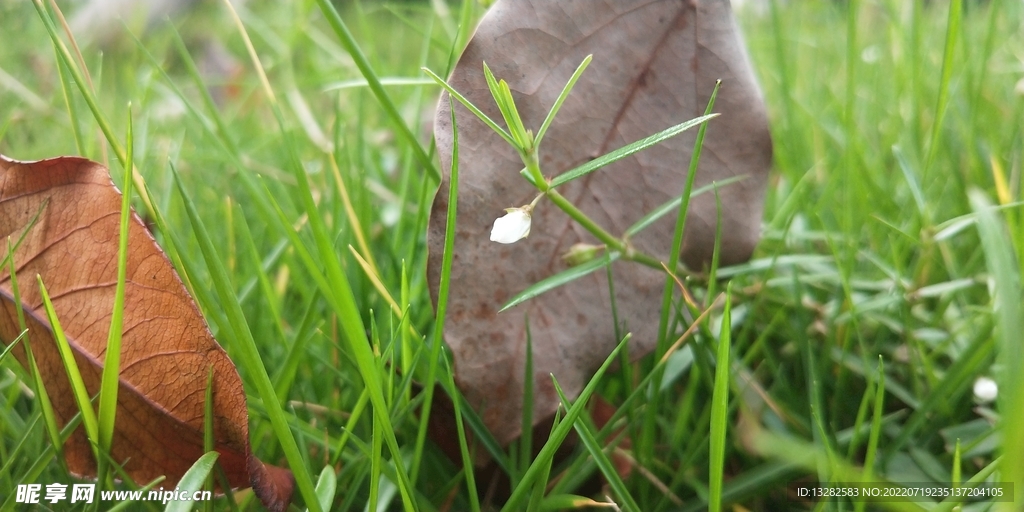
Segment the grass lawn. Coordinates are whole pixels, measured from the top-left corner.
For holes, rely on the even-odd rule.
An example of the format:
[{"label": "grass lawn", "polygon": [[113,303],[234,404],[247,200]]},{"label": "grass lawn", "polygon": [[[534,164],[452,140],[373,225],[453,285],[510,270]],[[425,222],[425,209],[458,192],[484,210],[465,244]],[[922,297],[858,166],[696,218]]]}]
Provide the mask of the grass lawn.
[{"label": "grass lawn", "polygon": [[[610,460],[633,468],[621,476],[581,441],[553,463],[517,442],[496,454],[517,501],[506,509],[555,510],[584,505],[631,510],[954,510],[955,502],[938,499],[868,503],[862,499],[797,497],[796,484],[866,480],[939,485],[970,481],[1015,482],[1016,504],[976,500],[961,510],[1022,510],[1024,497],[1024,349],[1020,278],[1024,265],[1024,215],[1020,209],[1024,133],[1024,4],[1018,0],[850,0],[846,2],[773,0],[749,5],[738,16],[769,109],[775,154],[760,244],[750,263],[718,270],[731,284],[731,311],[718,305],[690,342],[661,369],[661,386],[638,385],[658,362],[651,356],[601,377],[596,393],[622,414],[600,443],[616,445]],[[168,24],[81,49],[98,117],[57,53],[33,2],[0,2],[0,153],[22,160],[77,154],[106,164],[119,184],[125,171],[116,145],[124,146],[131,116],[135,166],[149,189],[150,205],[136,193],[133,204],[148,222],[165,226],[154,234],[185,279],[218,340],[237,366],[248,395],[252,449],[262,460],[294,470],[297,510],[499,510],[507,498],[483,471],[461,471],[421,430],[435,324],[426,273],[426,221],[437,182],[425,169],[424,158],[437,165],[430,132],[439,90],[419,69],[424,66],[446,76],[461,16],[477,21],[485,9],[476,2],[338,2],[345,28],[330,23],[317,1],[273,2],[252,0],[237,12],[268,80],[250,58],[243,35],[223,2],[205,2]],[[22,510],[13,500],[18,484],[76,483],[53,452],[30,372],[10,356],[0,361],[0,510]],[[260,510],[259,501],[247,489],[203,505],[216,510]],[[972,391],[978,377],[992,377],[1000,387],[997,401],[981,404]],[[726,283],[690,282],[697,301],[708,303]],[[447,356],[437,366],[438,394],[455,393]],[[366,72],[385,83],[386,104],[366,86]],[[195,220],[204,225],[216,251],[204,255]],[[121,501],[128,510],[164,509],[160,503]],[[199,215],[191,219],[173,172]],[[584,414],[576,429],[597,432]],[[365,336],[373,352],[352,349]],[[100,126],[107,125],[118,144],[110,145]],[[466,428],[485,439],[476,422]]]}]

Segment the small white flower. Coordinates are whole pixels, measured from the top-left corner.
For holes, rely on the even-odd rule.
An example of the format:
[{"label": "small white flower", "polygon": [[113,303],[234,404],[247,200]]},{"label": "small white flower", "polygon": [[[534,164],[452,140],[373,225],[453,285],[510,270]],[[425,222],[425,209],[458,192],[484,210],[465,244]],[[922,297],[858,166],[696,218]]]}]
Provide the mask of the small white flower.
[{"label": "small white flower", "polygon": [[992,402],[997,398],[998,392],[998,385],[994,380],[988,377],[980,377],[974,382],[973,391],[976,401],[983,404]]},{"label": "small white flower", "polygon": [[507,214],[495,220],[490,236],[490,240],[496,242],[504,244],[511,244],[529,236],[532,217],[532,206],[528,205],[523,207],[506,209]]}]

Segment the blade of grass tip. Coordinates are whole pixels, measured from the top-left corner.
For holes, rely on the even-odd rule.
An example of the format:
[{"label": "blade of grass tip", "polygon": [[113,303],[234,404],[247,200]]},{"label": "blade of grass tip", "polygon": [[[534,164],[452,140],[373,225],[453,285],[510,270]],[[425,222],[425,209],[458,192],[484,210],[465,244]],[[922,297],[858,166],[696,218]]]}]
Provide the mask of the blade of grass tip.
[{"label": "blade of grass tip", "polygon": [[933,123],[923,176],[927,179],[934,161],[938,146],[938,142],[949,101],[949,92],[951,77],[953,70],[953,62],[955,49],[958,37],[961,31],[960,27],[962,15],[962,0],[951,0],[948,17],[941,75],[939,86],[939,93],[936,102],[936,117]]},{"label": "blade of grass tip", "polygon": [[[698,131],[687,174],[687,179],[683,190],[680,195],[681,201],[677,216],[670,256],[667,267],[674,270],[678,266],[690,199],[692,191],[707,125],[706,123],[702,123]],[[673,282],[672,276],[667,276],[663,292],[662,311],[659,323],[658,338],[659,346],[667,340],[668,313],[671,309]],[[711,113],[721,84],[721,80],[717,81],[705,110],[705,118]],[[665,352],[663,345],[657,353]]]},{"label": "blade of grass tip", "polygon": [[[884,363],[883,358],[879,355],[879,360],[877,376],[873,384],[875,388],[874,404],[870,431],[866,451],[862,477],[864,481],[870,481],[874,472],[875,461],[877,460],[878,448],[882,426],[882,419],[884,415],[885,382]],[[862,500],[857,500],[853,503],[855,512],[861,512],[865,510],[866,502]]]},{"label": "blade of grass tip", "polygon": [[503,78],[499,83],[500,91],[507,109],[510,117],[507,122],[511,121],[510,129],[514,137],[518,138],[521,142],[520,146],[525,151],[531,151],[534,146],[522,120],[514,101],[510,88]]},{"label": "blade of grass tip", "polygon": [[874,404],[870,433],[866,450],[864,466],[865,476],[867,476],[874,471],[874,463],[877,458],[878,447],[882,428],[882,419],[884,415],[885,395],[886,389],[884,359],[879,355],[878,373],[876,378]]},{"label": "blade of grass tip", "polygon": [[[1004,479],[1020,486],[1024,480],[1024,464],[1017,455],[1024,449],[1024,419],[1011,412],[1024,409],[1024,378],[1019,371],[1012,371],[1024,357],[1024,348],[1019,342],[1018,336],[1024,329],[1024,323],[1019,305],[1021,285],[1012,245],[1005,231],[1005,226],[1000,222],[986,196],[980,190],[972,189],[968,193],[972,208],[978,215],[977,225],[989,275],[994,282],[992,302],[996,325],[996,338],[999,345],[998,361],[1003,369],[998,378],[999,390],[998,405],[1003,417],[1003,454],[1013,454],[1005,460],[1002,469]],[[1014,497],[1014,509],[1019,508],[1024,499],[1018,492]],[[1012,507],[1006,504],[1006,511]]]},{"label": "blade of grass tip", "polygon": [[[118,397],[124,310],[129,233],[131,216],[132,168],[134,143],[131,105],[129,101],[127,121],[126,161],[123,184],[120,223],[117,268],[117,277],[106,348],[104,356],[100,389],[98,422],[100,450],[109,454],[112,444],[118,404]],[[98,481],[106,482],[107,468],[105,458],[98,461]]]},{"label": "blade of grass tip", "polygon": [[[72,350],[58,319],[49,296],[41,277],[37,276],[37,280],[47,316],[57,345],[58,351],[70,382],[74,399],[80,410],[88,439],[97,444],[91,448],[97,449],[99,437],[97,419],[86,387]],[[98,461],[100,455],[96,454]]]},{"label": "blade of grass tip", "polygon": [[[204,486],[216,463],[219,453],[215,451],[211,451],[204,454],[187,470],[175,488],[176,491],[183,491],[187,496],[192,497]],[[172,500],[168,502],[164,512],[188,512],[192,510],[193,506],[198,500]],[[199,494],[204,501],[211,502],[212,492],[206,491]]]},{"label": "blade of grass tip", "polygon": [[436,183],[441,181],[441,176],[432,159],[424,150],[420,143],[405,122],[379,80],[366,57],[362,52],[346,25],[330,0],[317,0],[317,3],[327,19],[329,24],[339,38],[341,44],[351,57],[369,85],[370,89],[399,133],[409,144],[412,148],[415,158]]},{"label": "blade of grass tip", "polygon": [[595,258],[582,264],[574,266],[540,281],[530,286],[510,299],[498,312],[502,312],[551,290],[585,276],[595,271],[606,267],[621,257],[620,253],[614,251],[609,253],[604,257]]},{"label": "blade of grass tip", "polygon": [[[615,466],[595,436],[586,416],[581,415],[574,423],[574,427],[587,450],[608,482],[613,491],[620,501],[622,510],[633,512],[640,512],[641,508],[634,500],[625,484],[622,480]],[[568,410],[573,404],[566,396],[556,379],[552,376],[554,386],[564,408]]]},{"label": "blade of grass tip", "polygon": [[709,496],[709,511],[714,512],[720,512],[722,508],[722,491],[725,456],[725,445],[728,422],[728,412],[730,373],[731,319],[731,282],[727,287],[721,330],[718,342],[712,403],[710,431]]},{"label": "blade of grass tip", "polygon": [[[965,482],[960,486],[969,489],[976,488],[987,482],[1002,466],[1005,462],[1006,455],[1001,455],[994,460]],[[957,507],[967,498],[966,493],[960,496],[956,496],[948,497],[936,506],[931,509],[930,512],[948,512],[961,509]],[[1016,497],[1012,487],[1007,488],[1009,483],[1002,477],[1000,482],[992,482],[1004,491],[1008,491],[1006,495],[1012,494]],[[1009,510],[1016,510],[1008,506],[1004,507]]]},{"label": "blade of grass tip", "polygon": [[[697,134],[687,173],[687,178],[683,189],[680,194],[681,202],[676,221],[667,269],[677,269],[690,200],[707,126],[707,123],[702,123]],[[650,404],[645,410],[640,428],[640,434],[637,440],[636,454],[641,465],[650,466],[654,455],[654,443],[659,397],[659,389],[654,387],[650,396]],[[665,281],[660,312],[655,357],[662,357],[669,345],[669,320],[673,310],[672,305],[674,280],[671,274],[667,274]],[[705,110],[705,117],[711,114],[721,83],[718,79]],[[653,377],[656,384],[662,381],[662,370],[655,370]]]},{"label": "blade of grass tip", "polygon": [[551,188],[559,186],[588,174],[600,168],[608,165],[682,133],[694,127],[699,125],[703,128],[708,120],[718,117],[720,115],[709,113],[676,125],[625,146],[563,173],[551,179]]},{"label": "blade of grass tip", "polygon": [[505,103],[506,97],[502,95],[500,86],[496,78],[485,61],[482,62],[483,72],[488,89],[499,110],[508,128],[510,134],[515,138],[515,132],[514,127],[509,121],[508,105]]},{"label": "blade of grass tip", "polygon": [[[449,178],[448,205],[446,212],[446,221],[444,245],[435,320],[424,391],[424,398],[414,452],[412,480],[415,484],[417,479],[426,437],[429,417],[432,412],[432,405],[439,360],[442,355],[441,351],[448,301],[457,220],[459,173],[459,135],[453,101],[449,96],[449,103],[453,137],[452,156]],[[454,384],[451,389],[455,389]]]},{"label": "blade of grass tip", "polygon": [[592,60],[593,55],[591,54],[586,56],[571,76],[549,111],[546,117],[538,131],[535,140],[535,146],[539,147],[543,138],[565,100],[580,77]]},{"label": "blade of grass tip", "polygon": [[[460,93],[453,88],[445,81],[429,69],[424,67],[422,70],[427,74],[439,85],[464,106],[472,113],[506,141],[511,146],[516,147],[516,142],[506,130],[501,127]],[[455,107],[451,107],[453,111]]]},{"label": "blade of grass tip", "polygon": [[[466,488],[470,503],[470,508],[471,512],[479,512],[481,510],[475,477],[474,461],[470,452],[462,415],[462,411],[461,400],[452,400],[460,452],[462,460],[462,471],[466,484]],[[452,389],[457,389],[454,380],[454,373],[451,368],[446,357],[442,358],[445,365],[445,373],[448,383]]]},{"label": "blade of grass tip", "polygon": [[609,355],[604,362],[581,392],[573,406],[567,411],[564,420],[551,433],[547,441],[542,448],[519,484],[512,492],[508,500],[502,508],[501,512],[510,512],[514,510],[518,510],[522,501],[532,489],[534,483],[543,471],[545,466],[550,463],[554,456],[555,452],[573,427],[576,418],[582,413],[586,403],[597,388],[597,384],[608,368],[616,359],[619,352],[628,342],[632,335],[628,333]]},{"label": "blade of grass tip", "polygon": [[248,374],[256,385],[259,396],[262,400],[274,432],[283,450],[300,492],[305,500],[315,512],[319,512],[319,506],[306,463],[289,428],[287,419],[275,392],[240,306],[235,295],[226,270],[201,219],[191,199],[186,193],[173,164],[171,169],[174,180],[184,203],[186,213],[194,232],[204,259],[207,263],[216,293],[236,343],[237,353],[241,358]]},{"label": "blade of grass tip", "polygon": [[321,472],[316,487],[316,492],[320,505],[323,510],[330,510],[337,491],[337,477],[332,466],[325,466]]},{"label": "blade of grass tip", "polygon": [[14,340],[9,343],[2,353],[0,353],[0,364],[4,361],[8,355],[14,348],[19,343],[27,337],[28,330],[23,330]]}]

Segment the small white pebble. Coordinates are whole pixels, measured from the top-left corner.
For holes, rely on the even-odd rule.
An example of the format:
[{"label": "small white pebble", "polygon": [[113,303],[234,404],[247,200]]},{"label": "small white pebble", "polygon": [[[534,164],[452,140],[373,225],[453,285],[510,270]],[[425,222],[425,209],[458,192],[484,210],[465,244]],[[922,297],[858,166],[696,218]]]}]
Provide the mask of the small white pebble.
[{"label": "small white pebble", "polygon": [[973,391],[976,401],[983,404],[992,402],[997,398],[998,392],[998,385],[994,380],[988,377],[980,377],[974,382]]}]

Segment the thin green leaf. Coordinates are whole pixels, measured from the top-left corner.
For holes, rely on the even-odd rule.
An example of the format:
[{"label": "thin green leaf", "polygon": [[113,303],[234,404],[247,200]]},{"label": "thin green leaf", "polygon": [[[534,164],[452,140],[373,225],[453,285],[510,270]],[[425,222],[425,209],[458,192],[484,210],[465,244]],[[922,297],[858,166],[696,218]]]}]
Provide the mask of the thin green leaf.
[{"label": "thin green leaf", "polygon": [[0,363],[2,363],[17,344],[27,337],[28,330],[23,330],[15,339],[8,343],[6,347],[0,355]]},{"label": "thin green leaf", "polygon": [[931,124],[931,133],[924,171],[924,176],[928,178],[939,144],[939,137],[942,132],[944,118],[948,108],[950,84],[954,67],[954,53],[959,35],[961,31],[960,27],[963,9],[963,0],[951,0],[949,9],[947,25],[945,33],[945,41],[938,95],[935,109],[936,115],[935,119]]},{"label": "thin green leaf", "polygon": [[537,282],[515,296],[498,311],[501,312],[558,287],[573,281],[605,267],[618,260],[621,255],[617,252],[608,252],[605,257],[593,259],[587,262],[570,268]]},{"label": "thin green leaf", "polygon": [[[585,447],[592,457],[621,503],[622,510],[640,512],[641,508],[634,500],[625,484],[619,475],[617,469],[596,438],[587,418],[581,415],[574,423],[574,427]],[[567,409],[571,408],[573,404],[566,396],[556,379],[552,376],[553,383],[563,405]]]},{"label": "thin green leaf", "polygon": [[315,500],[315,491],[304,459],[288,426],[288,420],[278,399],[232,286],[229,275],[191,199],[186,193],[178,175],[172,166],[172,175],[184,203],[187,216],[209,270],[220,305],[223,310],[230,329],[237,348],[237,354],[256,386],[270,420],[275,435],[280,443],[300,491],[315,512],[319,507]]},{"label": "thin green leaf", "polygon": [[[1003,440],[1002,452],[1009,455],[1003,463],[1001,480],[1016,482],[1024,482],[1024,466],[1017,455],[1024,450],[1024,418],[1013,412],[1024,410],[1024,375],[1015,369],[1024,356],[1024,350],[1019,339],[1020,333],[1024,331],[1024,317],[1020,309],[1021,291],[1021,280],[1015,255],[1004,225],[996,215],[987,198],[981,191],[975,189],[968,192],[972,208],[978,215],[978,229],[988,272],[994,283],[991,309],[995,318],[996,336],[999,346],[998,362],[1003,369],[997,377],[999,393],[998,404],[1003,417]],[[1015,503],[1021,503],[1021,497],[1015,496]]]},{"label": "thin green leaf", "polygon": [[580,77],[592,60],[593,55],[591,54],[586,56],[574,72],[555,101],[538,131],[534,143],[535,147],[539,147],[543,138],[565,100]]},{"label": "thin green leaf", "polygon": [[[57,347],[61,359],[71,386],[73,397],[81,413],[87,436],[93,442],[98,442],[98,422],[86,387],[72,349],[63,330],[41,277],[37,276],[37,280],[43,300],[45,310]],[[93,446],[94,452],[97,446]]]},{"label": "thin green leaf", "polygon": [[[321,472],[316,485],[316,493],[322,510],[330,510],[337,491],[337,477],[333,467],[329,466],[325,466]],[[307,507],[307,512],[310,510]]]},{"label": "thin green leaf", "polygon": [[550,187],[556,187],[586,175],[600,168],[666,140],[718,116],[720,114],[712,114],[699,117],[674,126],[618,149],[561,174],[552,179]]},{"label": "thin green leaf", "polygon": [[453,152],[449,177],[449,198],[446,213],[446,226],[441,275],[439,284],[435,323],[429,357],[427,378],[424,384],[424,398],[413,458],[414,462],[412,480],[416,481],[426,438],[429,416],[432,412],[433,398],[439,360],[442,356],[441,351],[448,301],[452,263],[454,255],[454,243],[457,218],[459,171],[459,136],[453,102],[449,96],[449,104],[453,137]]},{"label": "thin green leaf", "polygon": [[[100,450],[108,454],[112,444],[117,412],[124,310],[129,234],[131,217],[132,167],[134,144],[131,105],[129,102],[128,111],[126,151],[126,162],[123,183],[117,266],[117,279],[106,348],[104,356],[100,389],[98,422]],[[107,466],[104,458],[98,461],[98,481],[105,482],[107,474]]]},{"label": "thin green leaf", "polygon": [[[475,478],[474,461],[470,452],[464,425],[463,420],[461,400],[453,400],[454,418],[456,424],[457,436],[459,443],[460,455],[462,459],[463,473],[466,483],[466,487],[470,502],[470,510],[473,512],[480,512],[481,508]],[[456,389],[454,378],[454,373],[449,365],[447,358],[443,358],[448,382],[451,389]]]},{"label": "thin green leaf", "polygon": [[[632,225],[624,232],[624,236],[628,238],[636,235],[667,214],[679,207],[682,202],[682,196],[677,196],[656,208]],[[741,175],[728,178],[720,181],[716,181],[693,190],[689,196],[691,200],[707,192],[747,179],[750,175]]]},{"label": "thin green leaf", "polygon": [[[211,451],[204,454],[188,469],[176,486],[175,491],[179,491],[191,497],[203,487],[208,477],[215,466],[219,453],[215,451]],[[198,501],[189,499],[190,500],[172,500],[168,502],[164,512],[190,512]],[[212,496],[211,492],[208,496]]]},{"label": "thin green leaf", "polygon": [[496,133],[502,137],[509,145],[516,147],[516,142],[506,130],[502,128],[466,98],[428,68],[421,68],[426,73],[452,96],[469,110]]},{"label": "thin green leaf", "polygon": [[564,420],[554,429],[518,485],[512,492],[508,500],[502,508],[501,512],[510,512],[518,509],[521,503],[532,489],[535,482],[553,458],[556,450],[560,447],[565,437],[573,427],[575,420],[582,412],[587,402],[596,389],[601,378],[615,360],[619,352],[628,342],[632,335],[628,333],[609,355],[604,362],[581,392],[575,403],[566,413]]},{"label": "thin green leaf", "polygon": [[714,512],[720,512],[722,508],[722,491],[724,471],[726,434],[728,427],[728,405],[729,399],[731,332],[731,282],[727,289],[718,346],[715,369],[714,389],[712,399],[710,436],[709,493],[709,511]]},{"label": "thin green leaf", "polygon": [[415,158],[436,183],[441,181],[440,173],[434,165],[433,160],[424,150],[417,138],[405,122],[394,103],[388,95],[376,74],[346,25],[330,0],[316,0],[319,6],[343,47],[350,55],[363,76],[367,81],[371,90],[392,123],[397,129],[401,137],[405,139],[412,151]]}]

